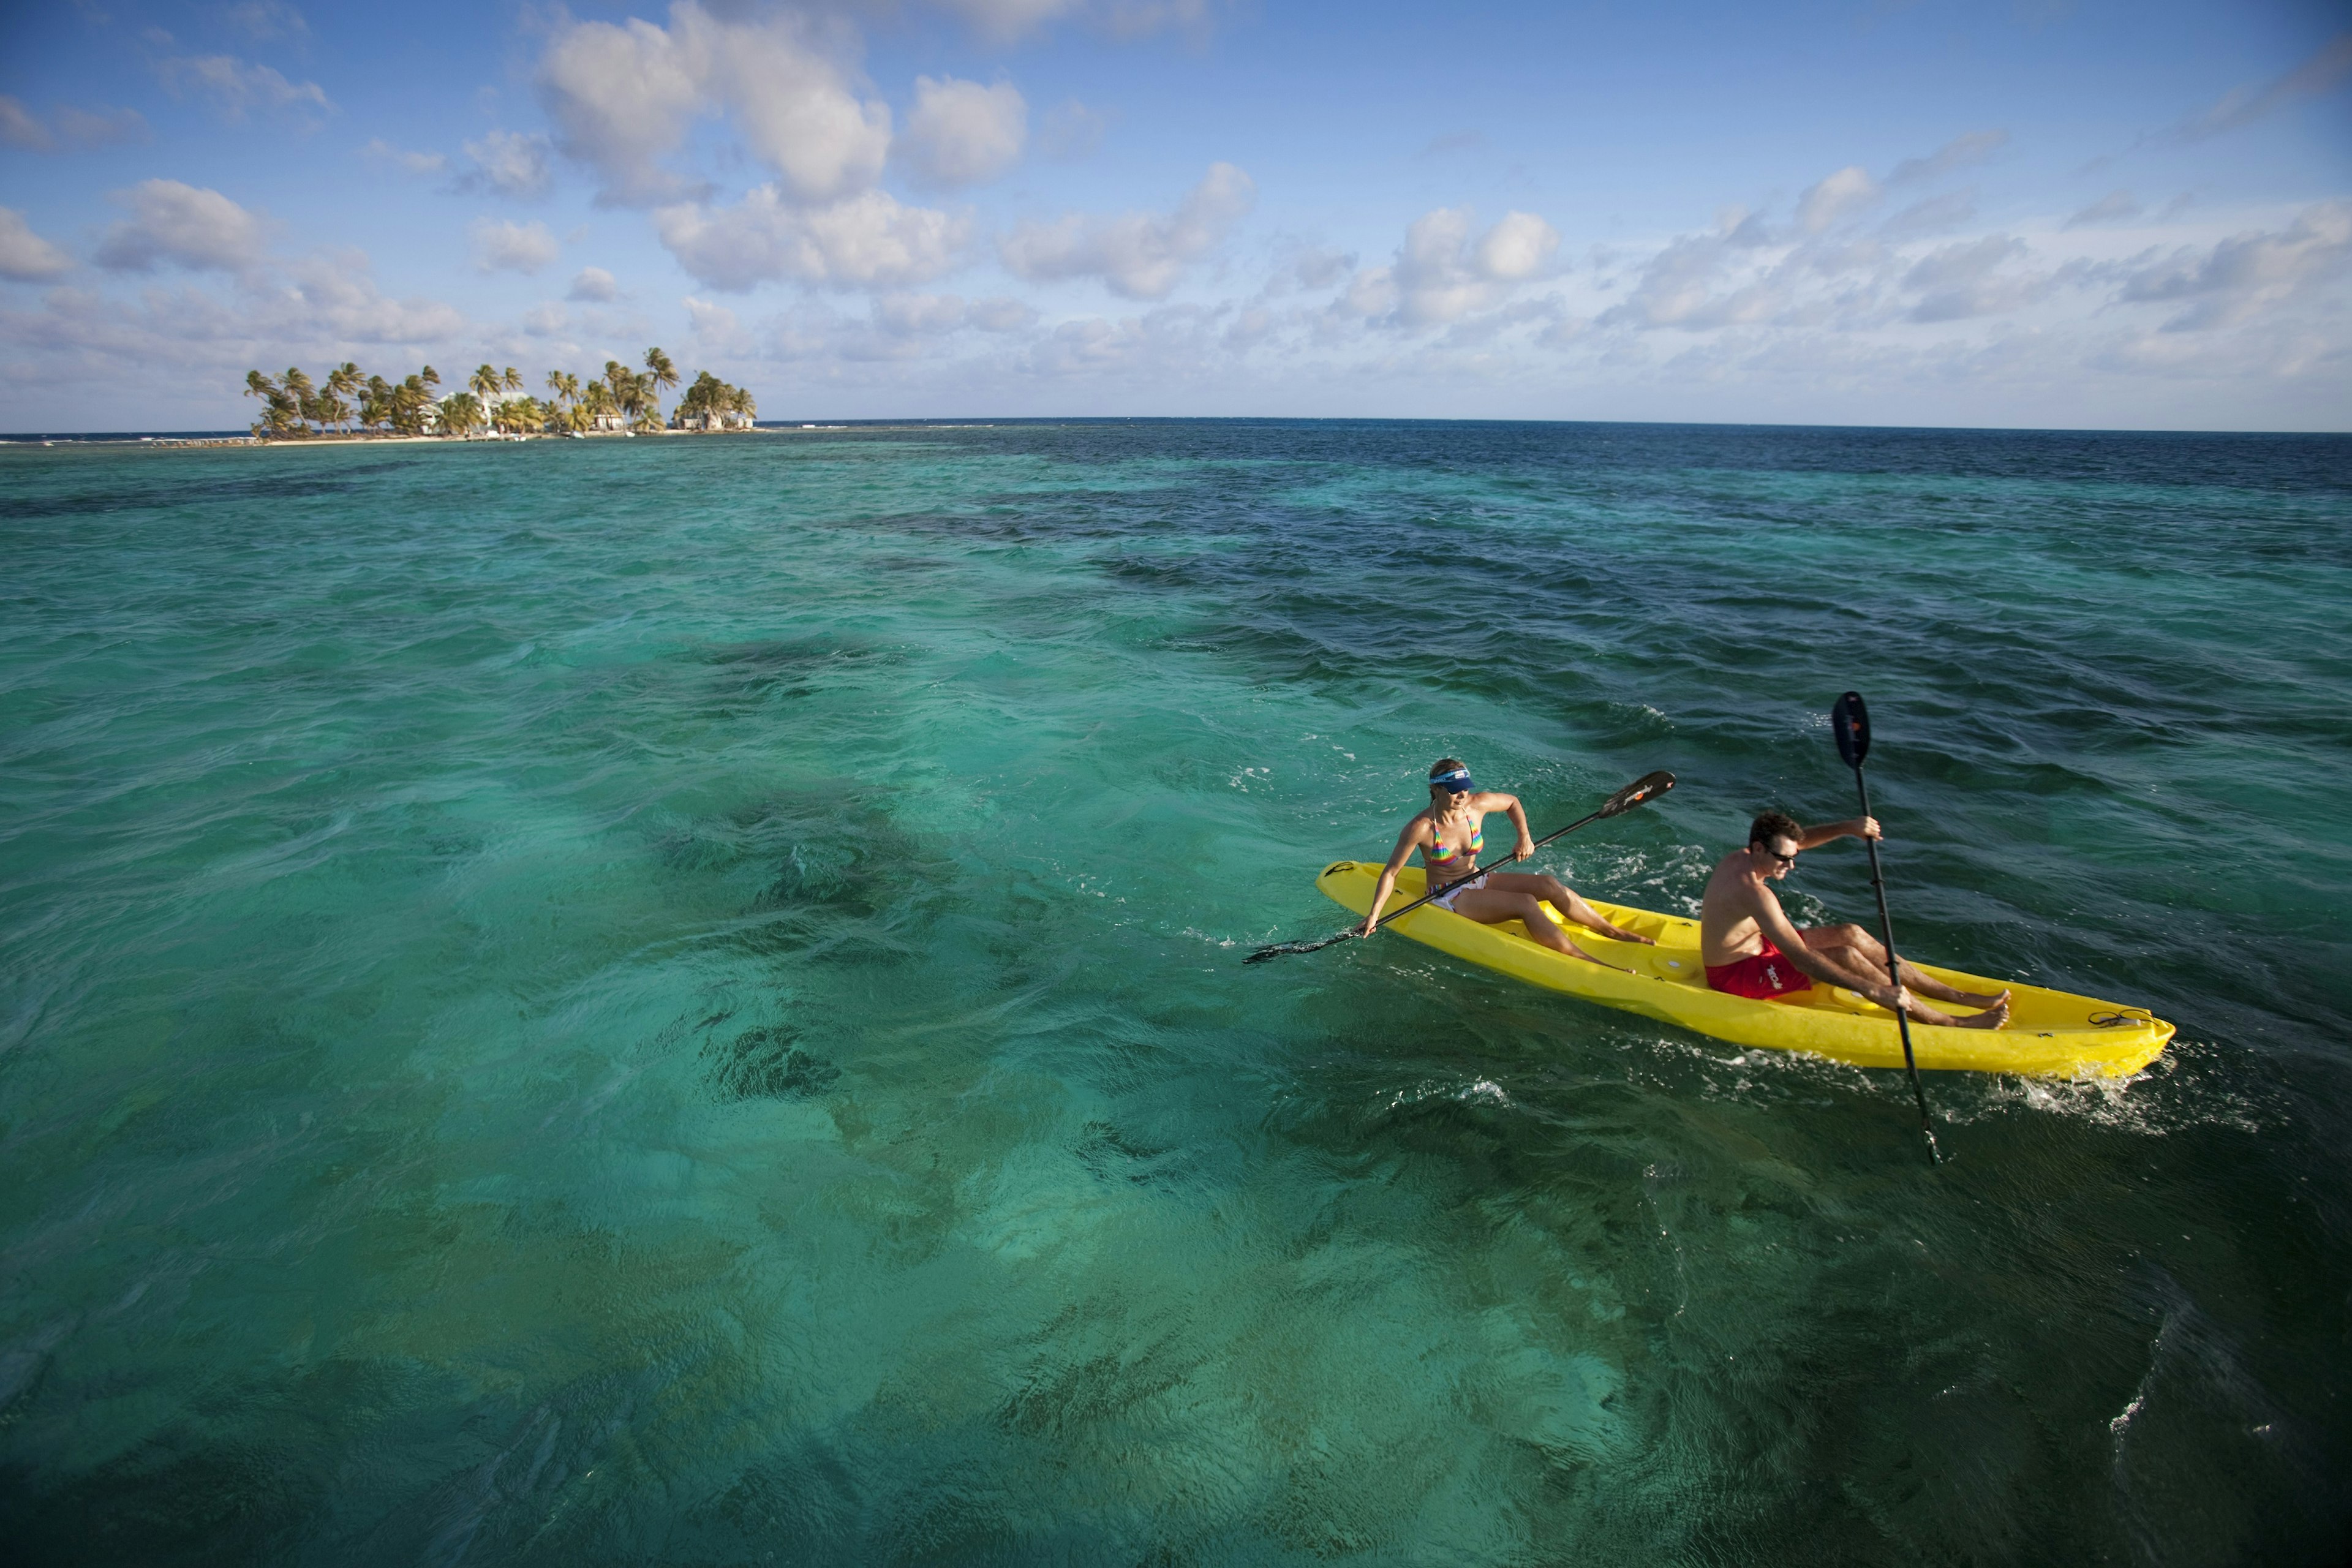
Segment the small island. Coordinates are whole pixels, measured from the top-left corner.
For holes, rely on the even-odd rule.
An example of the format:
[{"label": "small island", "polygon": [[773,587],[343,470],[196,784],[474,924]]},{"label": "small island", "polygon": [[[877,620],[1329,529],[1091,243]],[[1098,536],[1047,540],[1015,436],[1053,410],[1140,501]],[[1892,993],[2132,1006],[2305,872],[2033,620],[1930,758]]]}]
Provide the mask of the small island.
[{"label": "small island", "polygon": [[666,418],[660,395],[681,382],[674,364],[662,348],[648,349],[641,371],[608,359],[600,375],[584,379],[559,369],[545,375],[546,399],[525,393],[526,380],[517,367],[482,364],[448,396],[438,395],[443,378],[429,363],[396,382],[367,374],[348,361],[315,380],[297,366],[275,377],[255,369],[246,377],[245,393],[262,403],[251,433],[259,440],[493,439],[749,431],[754,427],[757,407],[751,393],[702,371]]}]

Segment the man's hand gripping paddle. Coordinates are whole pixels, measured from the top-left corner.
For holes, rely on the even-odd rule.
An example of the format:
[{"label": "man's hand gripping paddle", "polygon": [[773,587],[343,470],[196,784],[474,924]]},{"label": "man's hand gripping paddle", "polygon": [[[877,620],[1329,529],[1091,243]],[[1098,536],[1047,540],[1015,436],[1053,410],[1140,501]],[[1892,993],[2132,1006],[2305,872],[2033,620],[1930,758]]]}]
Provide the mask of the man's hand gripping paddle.
[{"label": "man's hand gripping paddle", "polygon": [[[1832,713],[1832,724],[1840,755],[1853,772],[1864,817],[1872,816],[1863,766],[1870,745],[1871,732],[1866,706],[1858,692],[1849,691],[1838,698]],[[1865,838],[1891,984],[1900,993],[1903,989],[1876,840]],[[1907,1013],[1898,1008],[1896,1015],[1906,1065],[1921,1119],[1921,1128],[1933,1163],[1940,1163],[1940,1156],[1915,1058]]]},{"label": "man's hand gripping paddle", "polygon": [[[1534,842],[1536,849],[1596,821],[1625,813],[1669,791],[1676,782],[1671,772],[1654,772],[1614,793],[1594,812]],[[1286,954],[1312,952],[1360,935],[1360,928],[1353,926],[1322,939],[1266,946],[1251,953],[1244,962],[1254,963]],[[1383,925],[1486,872],[1507,863],[1498,859],[1486,867],[1474,865],[1468,872],[1381,917]]]}]

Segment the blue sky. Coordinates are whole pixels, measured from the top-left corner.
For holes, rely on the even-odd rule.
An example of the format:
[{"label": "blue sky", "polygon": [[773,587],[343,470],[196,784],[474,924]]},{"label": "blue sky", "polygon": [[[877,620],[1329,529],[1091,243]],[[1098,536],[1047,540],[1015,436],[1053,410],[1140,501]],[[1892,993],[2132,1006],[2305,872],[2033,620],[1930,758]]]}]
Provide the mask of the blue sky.
[{"label": "blue sky", "polygon": [[1864,0],[1806,5],[1289,5],[1193,0],[943,0],[331,8],[264,0],[169,7],[83,0],[0,20],[0,429],[228,427],[251,418],[243,372],[355,360],[367,371],[593,368],[653,345],[752,389],[765,418],[1123,414],[1462,416],[2176,428],[2352,429],[2352,11],[2340,5]]}]

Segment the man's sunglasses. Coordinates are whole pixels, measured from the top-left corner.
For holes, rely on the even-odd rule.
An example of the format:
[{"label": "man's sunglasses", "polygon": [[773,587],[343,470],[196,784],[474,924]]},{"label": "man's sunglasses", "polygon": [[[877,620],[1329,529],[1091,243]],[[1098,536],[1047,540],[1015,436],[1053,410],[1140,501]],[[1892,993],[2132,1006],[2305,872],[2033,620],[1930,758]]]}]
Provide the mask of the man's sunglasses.
[{"label": "man's sunglasses", "polygon": [[1793,868],[1800,852],[1785,854],[1770,849],[1769,846],[1759,845],[1756,847],[1784,867]]}]

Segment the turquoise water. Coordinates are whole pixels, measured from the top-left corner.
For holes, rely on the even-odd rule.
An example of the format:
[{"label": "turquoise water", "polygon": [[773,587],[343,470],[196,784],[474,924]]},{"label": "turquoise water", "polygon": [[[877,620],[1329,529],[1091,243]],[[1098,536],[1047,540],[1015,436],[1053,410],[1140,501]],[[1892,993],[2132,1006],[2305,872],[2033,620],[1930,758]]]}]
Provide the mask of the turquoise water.
[{"label": "turquoise water", "polygon": [[[1239,422],[1096,425],[477,447],[0,451],[0,1530],[35,1562],[278,1563],[2335,1562],[2352,1523],[2352,987],[2347,987],[2352,439]],[[1822,714],[1847,685],[1867,692],[1895,918],[1922,956],[2147,1005],[2182,1028],[2160,1064],[2125,1086],[1931,1075],[1948,1166],[1926,1166],[1901,1076],[1748,1051],[1528,989],[1394,938],[1243,968],[1255,944],[1337,929],[1313,872],[1383,850],[1448,752],[1555,826],[1653,767],[1681,775],[1664,802],[1545,850],[1542,862],[1601,897],[1683,910],[1756,808],[1851,814]],[[1801,916],[1864,916],[1867,871],[1852,846],[1811,855],[1790,886]]]}]

